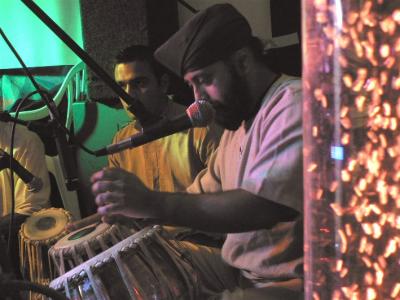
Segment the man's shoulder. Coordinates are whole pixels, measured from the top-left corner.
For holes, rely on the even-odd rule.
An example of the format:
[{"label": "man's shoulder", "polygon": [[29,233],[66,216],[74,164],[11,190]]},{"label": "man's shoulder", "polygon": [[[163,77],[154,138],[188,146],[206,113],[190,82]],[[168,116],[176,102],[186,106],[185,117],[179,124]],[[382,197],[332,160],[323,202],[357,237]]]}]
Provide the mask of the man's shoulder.
[{"label": "man's shoulder", "polygon": [[261,110],[268,109],[268,106],[273,106],[280,102],[281,106],[284,102],[296,103],[302,100],[302,83],[300,78],[287,75],[282,75],[272,86],[264,96],[264,102]]},{"label": "man's shoulder", "polygon": [[279,79],[277,83],[276,90],[275,92],[278,92],[284,90],[289,90],[295,92],[301,92],[302,87],[302,83],[301,78],[283,74]]},{"label": "man's shoulder", "polygon": [[300,78],[284,75],[275,82],[272,88],[268,91],[264,97],[264,100],[255,118],[254,123],[259,123],[270,122],[274,119],[274,124],[280,124],[276,121],[281,117],[286,118],[289,113],[292,119],[302,119],[302,83]]},{"label": "man's shoulder", "polygon": [[[39,135],[34,132],[29,130],[25,126],[17,125],[15,129],[14,140],[14,145],[15,155],[20,155],[27,152],[31,153],[30,156],[35,155],[44,151],[44,145]],[[3,129],[0,133],[0,148],[3,148],[9,150],[11,135],[12,131],[12,127],[11,123],[6,123],[2,129]]]},{"label": "man's shoulder", "polygon": [[41,144],[42,142],[39,136],[36,132],[32,131],[25,127],[20,125],[16,126],[15,134],[16,144],[22,145],[26,145],[34,143],[37,144]]}]

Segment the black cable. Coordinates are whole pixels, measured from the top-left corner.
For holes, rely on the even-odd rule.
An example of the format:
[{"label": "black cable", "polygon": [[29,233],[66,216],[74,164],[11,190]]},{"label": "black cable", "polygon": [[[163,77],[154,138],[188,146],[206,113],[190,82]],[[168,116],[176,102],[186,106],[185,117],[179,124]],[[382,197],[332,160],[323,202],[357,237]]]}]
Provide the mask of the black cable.
[{"label": "black cable", "polygon": [[190,11],[195,14],[196,13],[200,10],[197,10],[187,3],[186,1],[182,0],[178,0],[179,3]]},{"label": "black cable", "polygon": [[33,76],[18,53],[9,40],[3,31],[0,26],[0,35],[1,35],[8,46],[21,65],[25,74],[26,74],[32,83],[33,85],[40,95],[45,102],[48,107],[52,117],[56,118],[57,116],[57,112],[52,110],[54,109],[53,108],[46,94],[42,91],[37,83],[33,77]]},{"label": "black cable", "polygon": [[48,296],[54,300],[68,300],[64,295],[57,291],[53,289],[43,285],[38,284],[31,282],[19,280],[4,280],[0,285],[0,289],[2,292],[2,296],[5,294],[10,294],[14,291],[19,291],[23,290],[26,291],[30,291]]},{"label": "black cable", "polygon": [[[9,155],[9,162],[11,190],[11,205],[10,220],[8,233],[7,250],[8,255],[10,258],[13,254],[11,253],[12,249],[11,248],[12,244],[11,242],[14,235],[12,234],[14,222],[15,210],[15,188],[14,175],[14,171],[12,167],[13,163],[14,146],[15,134],[15,130],[17,123],[13,122],[12,126],[11,135]],[[35,94],[39,92],[37,90],[30,93],[23,98],[18,104],[16,109],[16,113],[15,117],[18,118],[18,115],[23,103],[30,97]]]}]

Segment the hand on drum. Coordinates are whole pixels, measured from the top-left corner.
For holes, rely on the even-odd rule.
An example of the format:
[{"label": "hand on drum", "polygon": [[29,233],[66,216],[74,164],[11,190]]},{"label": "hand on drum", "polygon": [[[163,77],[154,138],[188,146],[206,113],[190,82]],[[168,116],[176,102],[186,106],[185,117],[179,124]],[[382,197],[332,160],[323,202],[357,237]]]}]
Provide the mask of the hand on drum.
[{"label": "hand on drum", "polygon": [[69,233],[90,225],[93,224],[97,223],[101,221],[101,215],[97,214],[94,214],[79,220],[70,222],[65,226],[65,230]]},{"label": "hand on drum", "polygon": [[98,207],[98,213],[103,216],[119,214],[130,217],[137,218],[151,218],[158,217],[157,207],[154,193],[145,187],[141,181],[133,174],[118,168],[107,168],[93,174],[91,178],[92,186],[92,191],[95,196],[95,200]]}]

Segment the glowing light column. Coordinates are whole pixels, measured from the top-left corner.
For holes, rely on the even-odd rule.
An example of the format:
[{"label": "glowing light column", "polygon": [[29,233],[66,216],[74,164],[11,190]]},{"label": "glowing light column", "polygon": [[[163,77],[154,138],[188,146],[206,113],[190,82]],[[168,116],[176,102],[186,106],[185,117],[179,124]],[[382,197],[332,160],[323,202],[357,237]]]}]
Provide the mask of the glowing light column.
[{"label": "glowing light column", "polygon": [[305,260],[306,298],[314,300],[341,299],[361,300],[400,299],[400,132],[399,128],[400,114],[400,0],[303,0],[303,52],[304,62],[303,85],[304,89],[305,185]]}]

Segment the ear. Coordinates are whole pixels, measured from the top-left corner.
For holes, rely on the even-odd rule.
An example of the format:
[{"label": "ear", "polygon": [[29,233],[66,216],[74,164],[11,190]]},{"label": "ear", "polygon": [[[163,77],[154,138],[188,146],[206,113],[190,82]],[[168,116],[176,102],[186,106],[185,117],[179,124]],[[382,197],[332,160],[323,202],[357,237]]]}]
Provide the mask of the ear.
[{"label": "ear", "polygon": [[164,93],[167,93],[170,85],[170,79],[169,75],[165,74],[163,74],[160,79],[159,82],[161,89]]},{"label": "ear", "polygon": [[247,74],[249,71],[251,62],[252,54],[248,48],[242,48],[238,50],[233,53],[232,57],[233,63],[235,67],[238,74]]}]

